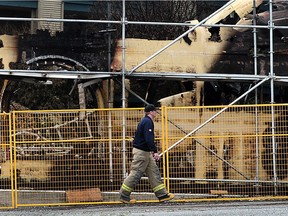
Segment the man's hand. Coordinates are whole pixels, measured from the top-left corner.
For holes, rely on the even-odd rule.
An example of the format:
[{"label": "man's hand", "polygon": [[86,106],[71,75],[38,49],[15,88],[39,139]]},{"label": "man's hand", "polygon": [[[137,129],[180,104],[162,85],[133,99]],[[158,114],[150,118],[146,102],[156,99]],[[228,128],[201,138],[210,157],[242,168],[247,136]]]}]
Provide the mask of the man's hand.
[{"label": "man's hand", "polygon": [[153,156],[154,160],[159,161],[160,157],[158,153],[153,153]]}]

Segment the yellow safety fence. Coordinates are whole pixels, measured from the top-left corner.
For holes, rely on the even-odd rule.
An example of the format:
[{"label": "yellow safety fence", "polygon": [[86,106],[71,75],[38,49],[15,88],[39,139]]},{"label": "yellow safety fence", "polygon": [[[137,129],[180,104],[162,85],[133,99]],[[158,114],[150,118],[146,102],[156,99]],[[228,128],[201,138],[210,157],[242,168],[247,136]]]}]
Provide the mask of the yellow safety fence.
[{"label": "yellow safety fence", "polygon": [[12,138],[11,115],[6,113],[1,113],[0,116],[0,174],[1,172],[0,181],[0,209],[5,208],[12,208],[15,206],[14,197],[14,188],[13,179],[14,181],[13,174],[13,169],[12,167],[13,163],[12,142]]},{"label": "yellow safety fence", "polygon": [[[144,115],[143,109],[135,108],[121,109],[54,110],[14,111],[8,114],[4,113],[0,115],[1,139],[1,162],[0,207],[7,208],[25,206],[30,206],[120,203],[118,192],[123,180],[129,172],[131,158],[133,137],[138,123]],[[262,198],[287,198],[288,190],[288,144],[287,139],[288,123],[288,115],[287,104],[267,105],[244,105],[216,107],[161,107],[155,120],[155,137],[161,153],[161,159],[158,164],[162,174],[163,180],[169,191],[176,194],[175,201],[224,200]],[[158,202],[145,175],[132,193],[132,198],[136,198],[140,202]]]}]

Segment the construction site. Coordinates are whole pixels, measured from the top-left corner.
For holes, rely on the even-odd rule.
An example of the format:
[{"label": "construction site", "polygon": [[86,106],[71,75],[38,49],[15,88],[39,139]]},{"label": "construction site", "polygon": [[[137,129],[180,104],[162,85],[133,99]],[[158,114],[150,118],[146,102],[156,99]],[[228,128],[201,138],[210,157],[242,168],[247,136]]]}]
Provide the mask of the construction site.
[{"label": "construction site", "polygon": [[[155,136],[161,158],[158,163],[165,185],[170,192],[175,194],[175,202],[211,201],[215,200],[288,199],[288,105],[287,71],[288,37],[288,2],[281,0],[236,0],[205,3],[212,5],[203,19],[196,19],[176,21],[133,20],[130,16],[137,6],[147,14],[157,4],[153,2],[99,1],[84,2],[59,0],[49,1],[40,0],[33,3],[26,1],[22,4],[9,2],[0,4],[0,11],[18,10],[19,14],[13,17],[0,17],[1,23],[5,23],[8,32],[8,26],[21,22],[30,31],[20,34],[7,33],[0,35],[0,91],[0,171],[0,208],[7,209],[28,206],[38,206],[100,204],[118,204],[120,186],[129,173],[132,156],[132,143],[137,124],[144,115],[143,107],[151,102],[159,107],[155,123]],[[139,202],[158,202],[150,187],[147,177],[143,176],[140,183],[131,195]],[[194,6],[192,11],[200,10],[202,4],[184,1],[163,1],[180,13],[185,8]],[[87,18],[71,18],[78,13],[83,17],[87,11],[86,7],[93,14],[100,10],[104,11],[106,19],[91,16]],[[163,27],[158,36],[142,34],[149,26]],[[120,15],[118,20],[113,17],[116,13],[116,4]],[[160,35],[172,31],[176,36]],[[100,30],[91,26],[101,25]]]}]

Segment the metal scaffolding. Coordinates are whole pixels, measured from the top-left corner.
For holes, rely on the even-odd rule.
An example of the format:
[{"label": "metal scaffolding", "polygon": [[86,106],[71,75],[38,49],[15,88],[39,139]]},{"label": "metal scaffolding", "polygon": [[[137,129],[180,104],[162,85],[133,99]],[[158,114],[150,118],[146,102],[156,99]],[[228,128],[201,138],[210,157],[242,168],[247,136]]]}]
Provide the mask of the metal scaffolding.
[{"label": "metal scaffolding", "polygon": [[[255,20],[256,13],[254,8],[253,12],[254,20],[253,25],[247,25],[215,24],[211,25],[204,22],[214,16],[237,0],[231,0],[219,9],[196,25],[185,23],[150,22],[143,22],[129,21],[125,16],[125,0],[122,0],[123,14],[121,21],[103,20],[64,19],[42,18],[22,18],[0,17],[0,21],[24,21],[37,22],[41,21],[50,22],[91,23],[105,24],[109,25],[114,24],[122,25],[122,49],[123,57],[122,55],[123,65],[125,65],[125,26],[130,25],[156,25],[179,26],[186,26],[191,28],[175,39],[166,46],[139,64],[129,71],[125,71],[125,68],[122,69],[122,73],[120,74],[116,72],[106,71],[72,71],[74,72],[64,71],[26,70],[0,70],[0,76],[4,78],[14,77],[39,78],[47,78],[54,79],[52,78],[74,79],[76,78],[81,80],[90,79],[104,79],[118,77],[120,76],[126,79],[133,78],[144,78],[180,80],[206,81],[219,80],[223,81],[227,80],[246,81],[259,81],[267,77],[264,75],[258,75],[257,70],[257,29],[268,29],[270,32],[270,48],[269,52],[270,56],[270,72],[268,76],[271,79],[271,86],[275,82],[288,82],[288,76],[275,76],[273,69],[273,31],[276,29],[288,29],[288,26],[275,26],[273,21],[272,12],[272,8],[273,0],[269,0],[270,20],[268,26],[256,25]],[[254,75],[248,74],[242,74],[238,73],[232,74],[188,74],[170,71],[165,72],[165,71],[156,73],[154,72],[140,72],[134,73],[137,69],[149,61],[156,56],[163,52],[169,47],[182,38],[200,26],[203,27],[218,27],[231,28],[235,27],[240,28],[249,28],[253,29],[254,45]],[[272,96],[271,100],[272,104],[274,99]],[[273,88],[271,88],[271,93],[273,92]],[[123,94],[123,100],[126,100]],[[255,4],[255,0],[251,0]]]}]

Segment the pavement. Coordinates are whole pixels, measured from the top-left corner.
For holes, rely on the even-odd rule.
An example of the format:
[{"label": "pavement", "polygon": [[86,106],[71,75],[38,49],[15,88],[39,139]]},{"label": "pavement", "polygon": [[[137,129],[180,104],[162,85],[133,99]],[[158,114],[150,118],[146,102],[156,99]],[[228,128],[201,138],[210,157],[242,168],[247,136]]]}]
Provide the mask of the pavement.
[{"label": "pavement", "polygon": [[288,216],[288,200],[281,200],[279,201],[245,201],[197,202],[181,203],[172,201],[164,203],[147,203],[125,204],[97,205],[60,206],[40,207],[20,207],[16,209],[4,210],[0,211],[1,216],[11,215],[16,216],[59,216],[76,216],[80,215],[95,216],[93,215],[100,216],[259,216]]}]

